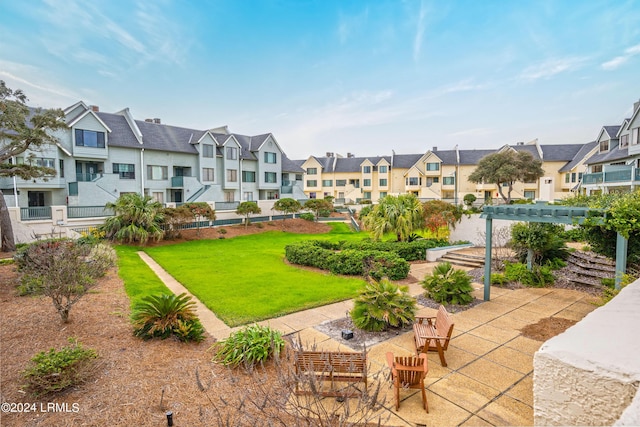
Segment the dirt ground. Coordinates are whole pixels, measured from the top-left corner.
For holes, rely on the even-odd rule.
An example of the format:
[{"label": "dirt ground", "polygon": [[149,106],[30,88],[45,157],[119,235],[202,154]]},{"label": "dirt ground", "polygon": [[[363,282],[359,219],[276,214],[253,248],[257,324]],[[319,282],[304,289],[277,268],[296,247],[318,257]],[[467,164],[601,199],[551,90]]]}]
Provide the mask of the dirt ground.
[{"label": "dirt ground", "polygon": [[[72,309],[69,323],[63,325],[50,300],[44,297],[18,297],[15,291],[17,275],[14,265],[0,265],[0,403],[30,404],[26,413],[25,406],[14,405],[14,409],[23,408],[21,413],[0,413],[0,426],[166,426],[166,411],[173,411],[174,426],[199,426],[220,425],[221,398],[231,403],[252,378],[242,370],[232,371],[211,362],[213,338],[209,337],[203,342],[186,344],[171,339],[163,341],[143,341],[134,337],[129,321],[129,301],[117,272],[111,270],[89,294],[85,295]],[[22,391],[21,373],[36,353],[67,345],[69,337],[77,338],[84,346],[98,350],[99,362],[91,377],[81,385],[49,398],[33,398]],[[326,224],[290,219],[261,225],[225,227],[227,233],[221,234],[217,228],[184,231],[181,238],[160,243],[167,244],[202,238],[230,238],[241,235],[276,230],[298,233],[323,233],[331,228]],[[401,332],[391,330],[389,337]],[[208,392],[201,391],[203,383]]]}]

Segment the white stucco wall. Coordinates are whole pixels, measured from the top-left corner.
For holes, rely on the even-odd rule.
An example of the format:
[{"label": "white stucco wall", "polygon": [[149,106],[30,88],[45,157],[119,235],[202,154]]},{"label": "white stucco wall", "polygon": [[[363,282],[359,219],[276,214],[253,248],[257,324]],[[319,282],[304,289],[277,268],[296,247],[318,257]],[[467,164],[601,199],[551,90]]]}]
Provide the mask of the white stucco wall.
[{"label": "white stucco wall", "polygon": [[620,294],[607,304],[593,311],[577,324],[545,343],[534,356],[534,425],[581,425],[590,426],[613,425],[630,404],[636,395],[640,381],[640,342],[638,330],[640,326],[640,279],[622,290]]},{"label": "white stucco wall", "polygon": [[[461,222],[456,225],[455,229],[451,229],[449,239],[451,242],[465,240],[470,242],[477,246],[485,246],[486,219],[480,218],[480,214],[473,214],[469,217],[463,215]],[[492,220],[493,238],[493,244],[500,243],[507,243],[505,242],[496,242],[496,231],[504,227],[508,228],[515,223],[515,221],[499,220],[495,219]]]}]

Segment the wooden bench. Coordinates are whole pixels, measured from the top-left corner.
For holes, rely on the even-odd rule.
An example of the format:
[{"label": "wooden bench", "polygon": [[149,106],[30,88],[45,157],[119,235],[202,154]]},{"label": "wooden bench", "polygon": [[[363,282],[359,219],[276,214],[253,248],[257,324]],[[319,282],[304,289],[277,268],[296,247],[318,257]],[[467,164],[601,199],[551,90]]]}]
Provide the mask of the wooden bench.
[{"label": "wooden bench", "polygon": [[[300,350],[295,353],[294,360],[296,375],[296,394],[305,395],[318,394],[324,396],[348,396],[356,394],[362,395],[364,393],[355,387],[344,387],[338,390],[335,386],[335,382],[364,383],[364,391],[367,391],[367,368],[366,351],[360,352],[338,352],[316,351],[304,351]],[[300,381],[307,385],[304,390],[300,388]],[[331,382],[328,390],[323,382]]]},{"label": "wooden bench", "polygon": [[416,347],[416,354],[425,353],[428,351],[437,351],[439,355],[442,366],[446,367],[447,365],[443,352],[447,350],[454,326],[453,320],[451,316],[441,304],[435,317],[416,317],[416,322],[413,326],[415,347]]}]

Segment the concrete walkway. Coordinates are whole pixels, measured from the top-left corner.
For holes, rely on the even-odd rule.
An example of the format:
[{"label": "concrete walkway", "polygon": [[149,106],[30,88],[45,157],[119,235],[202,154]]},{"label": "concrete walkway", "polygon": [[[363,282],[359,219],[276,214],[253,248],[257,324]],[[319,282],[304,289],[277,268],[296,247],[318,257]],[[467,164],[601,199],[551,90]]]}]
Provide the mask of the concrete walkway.
[{"label": "concrete walkway", "polygon": [[[400,410],[395,412],[393,390],[386,378],[387,368],[385,355],[389,351],[396,355],[411,355],[415,353],[412,332],[406,333],[371,347],[368,351],[371,384],[382,379],[381,396],[385,401],[382,416],[389,419],[386,424],[392,426],[478,426],[533,425],[533,355],[543,343],[522,336],[519,329],[550,316],[579,320],[596,308],[590,295],[576,291],[561,289],[536,289],[532,288],[513,290],[492,287],[490,301],[453,315],[455,326],[452,340],[446,353],[447,367],[441,367],[437,353],[428,353],[427,396],[430,412],[426,413],[422,408],[419,390],[402,390]],[[352,301],[346,301],[288,315],[262,322],[286,334],[298,332],[304,346],[315,346],[321,350],[351,350],[345,341],[335,340],[316,330],[314,326],[323,322],[345,317],[348,310],[352,309]],[[229,328],[200,303],[198,313],[206,330],[217,339],[225,338],[235,329]],[[139,254],[174,293],[186,292],[185,288],[145,254]],[[424,291],[418,283],[437,264],[433,263],[412,264],[410,273],[417,281],[409,285],[411,295],[417,295]],[[483,285],[474,282],[474,297],[483,299]],[[435,315],[435,309],[420,307],[419,315]]]}]

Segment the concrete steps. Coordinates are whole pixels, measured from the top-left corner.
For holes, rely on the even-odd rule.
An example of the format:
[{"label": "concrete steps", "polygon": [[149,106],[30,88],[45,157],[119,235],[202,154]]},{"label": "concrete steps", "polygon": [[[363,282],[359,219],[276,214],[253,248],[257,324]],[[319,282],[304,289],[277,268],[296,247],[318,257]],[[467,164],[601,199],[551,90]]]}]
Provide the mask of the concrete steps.
[{"label": "concrete steps", "polygon": [[482,256],[469,254],[458,252],[450,252],[437,259],[437,262],[448,262],[455,265],[473,268],[480,268],[484,267],[484,257]]},{"label": "concrete steps", "polygon": [[570,275],[569,279],[575,282],[592,286],[602,286],[601,279],[606,278],[615,278],[615,261],[600,255],[585,252],[575,251],[570,253],[570,255],[567,260],[567,269]]}]

